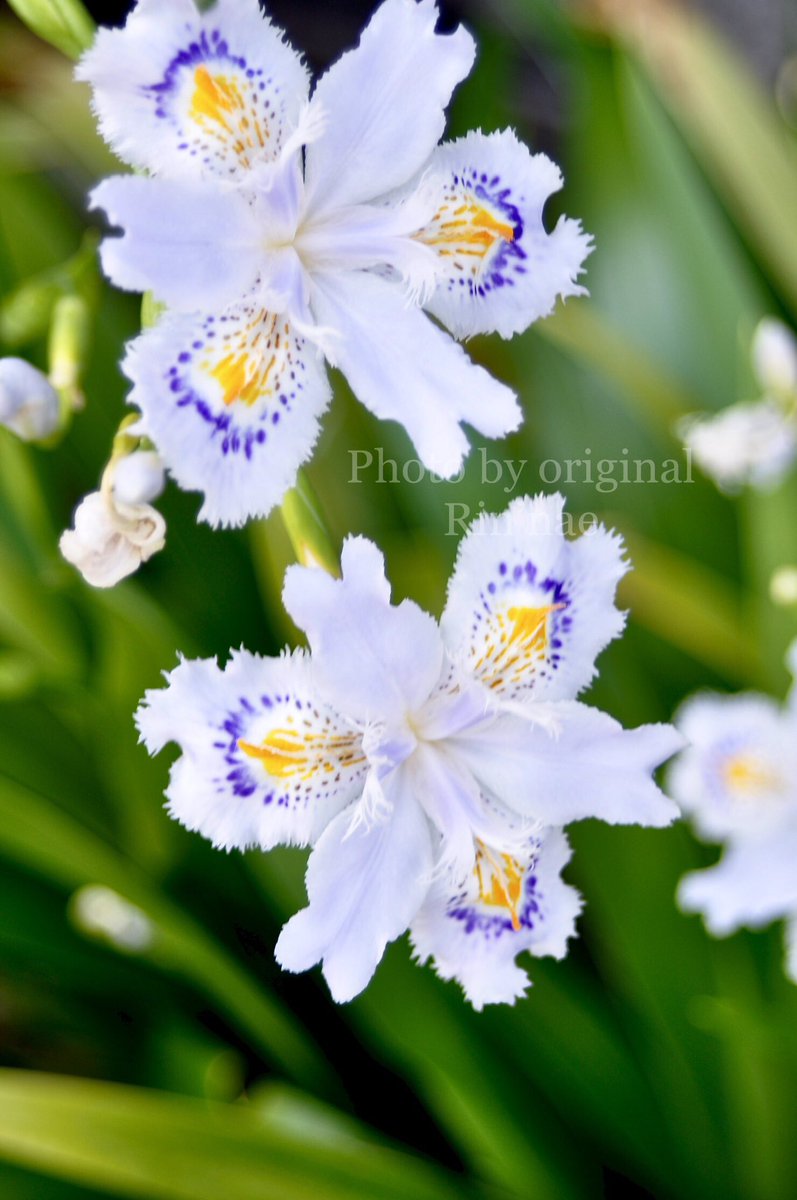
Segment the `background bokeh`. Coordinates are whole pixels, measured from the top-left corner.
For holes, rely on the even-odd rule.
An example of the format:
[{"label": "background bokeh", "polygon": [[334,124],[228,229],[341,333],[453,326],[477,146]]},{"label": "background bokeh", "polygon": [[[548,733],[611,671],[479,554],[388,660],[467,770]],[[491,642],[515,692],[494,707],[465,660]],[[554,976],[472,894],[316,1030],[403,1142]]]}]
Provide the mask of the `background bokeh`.
[{"label": "background bokeh", "polygon": [[[86,89],[71,82],[72,66],[0,6],[0,350],[44,364],[50,304],[61,286],[77,286],[91,306],[93,327],[85,381],[87,407],[56,451],[35,450],[0,435],[0,1063],[0,1194],[13,1200],[127,1196],[169,1200],[511,1198],[563,1200],[623,1195],[679,1200],[790,1200],[797,1192],[797,990],[783,979],[780,928],[714,941],[673,902],[679,876],[718,857],[681,825],[666,831],[615,829],[588,822],[571,830],[576,853],[566,876],[586,897],[580,937],[565,962],[532,961],[533,989],[516,1007],[471,1013],[456,987],[413,965],[405,940],[390,948],[368,992],[346,1007],[332,1005],[320,976],[284,976],[271,955],[280,924],[303,900],[303,852],[223,855],[170,821],[161,807],[169,754],[152,763],[137,743],[130,714],[178,654],[225,656],[232,645],[270,654],[298,636],[279,605],[281,575],[292,554],[278,515],[244,531],[216,532],[195,523],[198,499],[170,487],[161,505],[169,526],[168,546],[133,579],[108,592],[92,592],[57,556],[57,538],[82,494],[96,487],[125,403],[120,351],[139,326],[139,302],[104,285],[85,246],[87,189],[117,165],[94,131]],[[786,690],[783,655],[797,628],[795,614],[771,604],[767,585],[774,566],[797,562],[797,485],[729,500],[695,472],[690,483],[674,426],[680,417],[754,396],[749,337],[761,315],[797,315],[797,22],[792,4],[706,2],[702,15],[665,1],[464,0],[443,6],[447,24],[465,19],[480,43],[478,66],[454,98],[450,132],[515,125],[524,139],[562,163],[567,183],[546,216],[578,215],[596,240],[586,279],[590,292],[510,343],[475,338],[472,354],[519,390],[527,416],[523,431],[499,445],[476,441],[461,483],[407,482],[377,471],[379,449],[401,469],[416,456],[402,431],[373,420],[336,379],[336,399],[309,474],[336,537],[361,531],[384,547],[395,592],[439,613],[458,538],[450,535],[451,504],[500,511],[510,496],[483,459],[525,462],[517,490],[537,491],[565,461],[678,460],[682,483],[592,484],[575,465],[563,487],[573,514],[593,514],[624,532],[635,569],[622,586],[629,631],[605,653],[590,699],[628,725],[666,719],[695,688]],[[273,2],[269,10],[319,71],[354,39],[374,4]],[[91,5],[98,20],[120,19],[125,5]],[[352,451],[375,457],[352,483]],[[133,916],[100,886],[135,906]]]}]

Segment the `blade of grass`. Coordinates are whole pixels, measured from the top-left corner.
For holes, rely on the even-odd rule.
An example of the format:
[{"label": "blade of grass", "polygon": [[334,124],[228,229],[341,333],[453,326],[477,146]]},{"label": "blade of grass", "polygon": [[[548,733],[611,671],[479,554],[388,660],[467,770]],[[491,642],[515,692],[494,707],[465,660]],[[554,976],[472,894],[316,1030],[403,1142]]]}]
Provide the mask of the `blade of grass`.
[{"label": "blade of grass", "polygon": [[237,1022],[258,1049],[299,1082],[313,1086],[330,1083],[327,1062],[292,1016],[130,862],[59,809],[57,805],[0,776],[0,853],[44,876],[58,887],[71,889],[94,883],[108,887],[142,910],[153,926],[153,937],[141,954],[159,968],[190,981],[208,995]]},{"label": "blade of grass", "polygon": [[740,599],[732,587],[718,575],[686,555],[623,530],[634,568],[621,583],[621,603],[630,607],[633,620],[734,682],[743,685],[766,686],[771,679]]},{"label": "blade of grass", "polygon": [[794,236],[794,214],[797,210],[797,152],[785,126],[743,62],[700,16],[685,6],[650,0],[631,5],[621,0],[602,0],[595,7],[606,29],[639,59],[669,111],[739,224],[756,248],[773,281],[797,314],[797,240]]},{"label": "blade of grass", "polygon": [[0,1072],[0,1100],[5,1116],[0,1132],[0,1151],[8,1160],[60,1177],[144,1200],[217,1200],[221,1195],[239,1200],[407,1200],[453,1200],[474,1193],[459,1181],[409,1155],[371,1144],[328,1127],[297,1134],[283,1120],[272,1129],[261,1113],[245,1106],[227,1106],[117,1085],[7,1070]]}]

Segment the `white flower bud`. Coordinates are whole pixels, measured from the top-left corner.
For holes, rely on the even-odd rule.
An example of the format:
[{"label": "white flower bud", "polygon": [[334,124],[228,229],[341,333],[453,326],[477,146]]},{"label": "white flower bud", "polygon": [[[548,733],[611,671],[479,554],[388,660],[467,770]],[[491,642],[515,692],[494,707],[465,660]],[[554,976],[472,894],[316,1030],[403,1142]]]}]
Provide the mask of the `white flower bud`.
[{"label": "white flower bud", "polygon": [[145,913],[114,891],[101,885],[86,885],[73,894],[70,903],[70,916],[77,927],[82,932],[108,941],[120,950],[138,952],[148,949],[153,940],[153,927]]},{"label": "white flower bud", "polygon": [[797,392],[797,340],[789,328],[781,322],[772,318],[764,318],[758,325],[754,334],[752,345],[752,359],[755,372],[761,386],[765,391],[779,395]]},{"label": "white flower bud", "polygon": [[797,605],[797,567],[790,565],[784,565],[777,569],[772,575],[770,582],[770,596],[774,604],[783,607],[789,607]]},{"label": "white flower bud", "polygon": [[94,492],[85,497],[75,512],[74,529],[65,532],[59,541],[62,555],[79,570],[89,584],[96,587],[109,587],[136,571],[139,566],[164,547],[166,524],[160,513],[147,504],[130,505],[115,503],[101,492]]},{"label": "white flower bud", "polygon": [[60,403],[58,394],[44,374],[23,359],[11,357],[0,359],[0,423],[26,441],[42,440],[56,432],[60,424]]},{"label": "white flower bud", "polygon": [[162,494],[165,484],[165,478],[162,460],[156,452],[139,450],[119,460],[113,467],[113,490],[115,501],[121,504],[130,505],[150,504]]}]

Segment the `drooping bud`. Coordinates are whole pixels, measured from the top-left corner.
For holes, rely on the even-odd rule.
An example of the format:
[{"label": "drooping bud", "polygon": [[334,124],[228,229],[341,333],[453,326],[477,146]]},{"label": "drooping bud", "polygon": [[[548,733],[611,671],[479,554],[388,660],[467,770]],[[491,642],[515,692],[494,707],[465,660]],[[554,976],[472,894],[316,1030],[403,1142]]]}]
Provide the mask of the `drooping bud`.
[{"label": "drooping bud", "polygon": [[86,496],[75,511],[74,528],[61,535],[60,546],[62,555],[78,569],[89,584],[96,587],[110,587],[137,570],[139,566],[164,547],[166,524],[160,513],[148,504],[130,505],[116,502],[110,488]]},{"label": "drooping bud", "polygon": [[42,372],[23,359],[8,357],[0,360],[0,423],[26,441],[45,440],[60,428],[60,400],[56,390]]}]

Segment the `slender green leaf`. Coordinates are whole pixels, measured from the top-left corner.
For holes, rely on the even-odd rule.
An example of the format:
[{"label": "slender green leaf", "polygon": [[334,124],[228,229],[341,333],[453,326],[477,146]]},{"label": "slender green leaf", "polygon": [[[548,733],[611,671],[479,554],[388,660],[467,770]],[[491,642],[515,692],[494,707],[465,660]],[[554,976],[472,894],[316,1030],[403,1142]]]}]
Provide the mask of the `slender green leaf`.
[{"label": "slender green leaf", "polygon": [[797,151],[789,131],[779,117],[773,102],[763,94],[746,65],[702,17],[686,7],[659,1],[645,3],[642,21],[636,5],[612,3],[601,6],[608,27],[642,62],[661,97],[737,220],[760,254],[774,282],[797,313],[797,240],[794,235],[794,214],[797,210]]},{"label": "slender green leaf", "polygon": [[625,534],[633,569],[622,583],[622,600],[630,609],[634,620],[713,670],[740,684],[765,686],[772,677],[767,670],[740,596],[717,574],[688,556],[633,534]]},{"label": "slender green leaf", "polygon": [[647,354],[632,344],[602,316],[597,308],[587,302],[575,300],[559,308],[554,315],[538,325],[539,335],[557,345],[577,361],[594,369],[617,385],[634,411],[642,411],[653,426],[670,434],[679,418],[700,407],[699,402],[663,369],[651,361]]},{"label": "slender green leaf", "polygon": [[200,928],[130,862],[51,803],[7,779],[0,777],[0,853],[46,877],[59,887],[73,889],[88,885],[100,885],[115,891],[121,898],[140,909],[151,925],[151,938],[140,948],[141,955],[160,968],[195,983],[238,1023],[256,1046],[295,1079],[315,1085],[330,1079],[326,1063],[296,1021]]},{"label": "slender green leaf", "polygon": [[471,1193],[460,1182],[406,1154],[378,1147],[329,1125],[312,1125],[302,1136],[281,1119],[272,1129],[262,1113],[245,1106],[226,1106],[115,1085],[7,1070],[0,1072],[0,1103],[5,1117],[0,1125],[0,1153],[13,1162],[123,1196],[160,1200],[294,1200],[444,1200],[459,1200]]},{"label": "slender green leaf", "polygon": [[92,43],[95,32],[94,23],[80,0],[9,0],[9,5],[26,25],[41,38],[51,44],[71,58],[78,58]]}]

